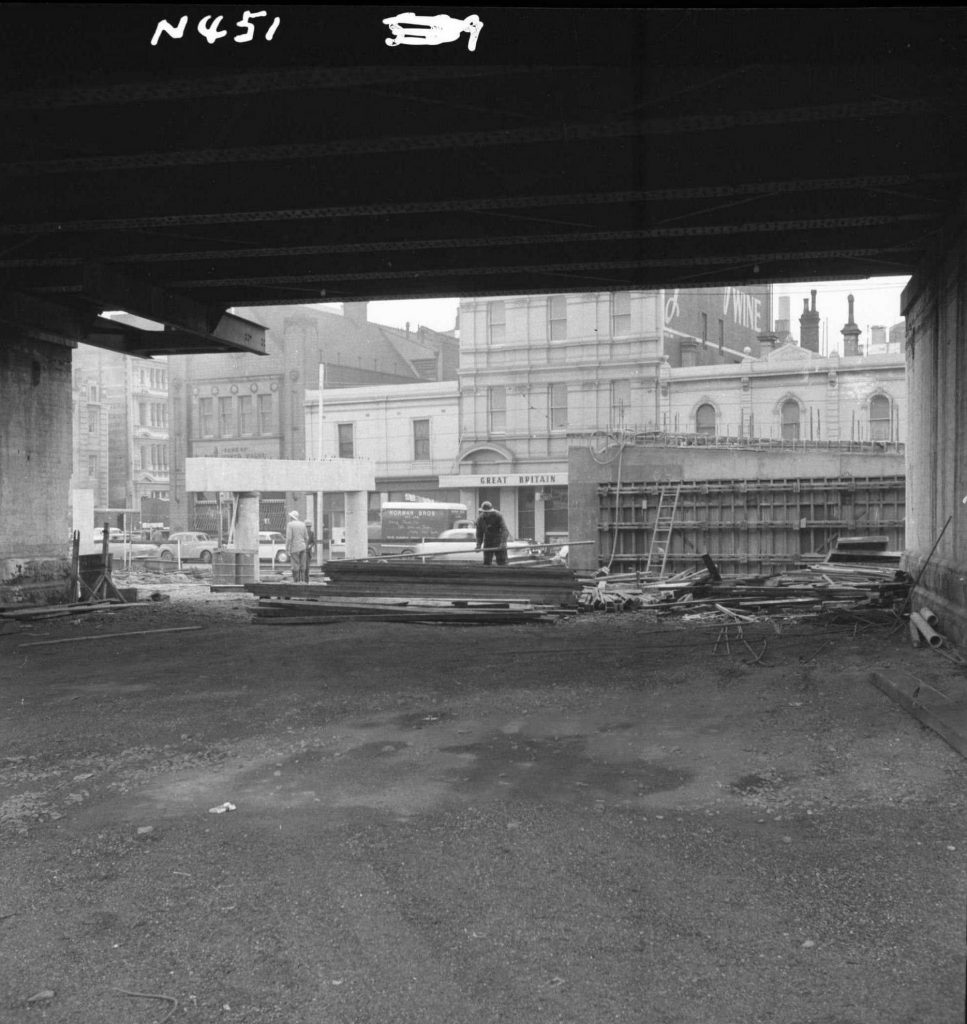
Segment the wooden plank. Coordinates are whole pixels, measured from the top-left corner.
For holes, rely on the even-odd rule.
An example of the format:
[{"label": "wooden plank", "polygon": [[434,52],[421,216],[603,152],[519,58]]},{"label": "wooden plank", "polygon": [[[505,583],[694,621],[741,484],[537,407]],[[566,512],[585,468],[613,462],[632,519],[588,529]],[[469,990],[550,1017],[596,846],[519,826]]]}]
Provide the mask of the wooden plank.
[{"label": "wooden plank", "polygon": [[34,606],[0,613],[0,618],[15,620],[41,619],[66,616],[104,610],[118,606],[116,602],[105,602],[62,605],[54,605]]},{"label": "wooden plank", "polygon": [[53,640],[31,642],[17,645],[20,648],[44,646],[66,643],[71,643],[114,638],[120,638],[152,634],[199,630],[205,628],[201,626],[188,626],[186,627],[174,627],[146,630],[133,631],[122,633],[99,634],[90,636],[70,637]]},{"label": "wooden plank", "polygon": [[963,757],[967,758],[967,702],[959,701],[928,707],[905,692],[902,687],[878,671],[872,671],[870,681],[880,690],[917,720],[932,730]]}]

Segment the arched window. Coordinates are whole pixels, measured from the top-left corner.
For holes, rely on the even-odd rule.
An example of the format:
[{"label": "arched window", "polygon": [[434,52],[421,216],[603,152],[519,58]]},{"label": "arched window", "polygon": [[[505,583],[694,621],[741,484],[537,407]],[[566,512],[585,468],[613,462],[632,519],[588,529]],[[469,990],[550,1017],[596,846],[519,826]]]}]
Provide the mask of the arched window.
[{"label": "arched window", "polygon": [[714,407],[708,403],[703,403],[696,411],[696,433],[700,435],[712,437],[716,436],[716,415]]},{"label": "arched window", "polygon": [[781,412],[781,435],[783,440],[798,440],[800,436],[800,408],[798,402],[793,399],[789,399],[782,403]]},{"label": "arched window", "polygon": [[892,403],[888,397],[882,394],[873,396],[870,402],[869,416],[870,420],[870,439],[876,441],[892,441]]}]

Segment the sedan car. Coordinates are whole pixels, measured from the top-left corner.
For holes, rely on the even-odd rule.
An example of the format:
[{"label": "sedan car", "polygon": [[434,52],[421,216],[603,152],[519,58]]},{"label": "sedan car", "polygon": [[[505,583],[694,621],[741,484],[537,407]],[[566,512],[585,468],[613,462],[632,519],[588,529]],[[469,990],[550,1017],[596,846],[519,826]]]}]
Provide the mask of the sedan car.
[{"label": "sedan car", "polygon": [[259,561],[271,563],[273,565],[280,565],[289,563],[289,556],[285,548],[285,538],[280,532],[268,531],[260,531],[258,536],[259,546]]},{"label": "sedan car", "polygon": [[[482,553],[476,550],[476,537],[475,530],[471,528],[457,528],[444,531],[431,541],[424,541],[402,549],[401,554],[422,557],[430,557],[432,561],[482,561]],[[509,562],[531,557],[531,551],[528,542],[510,539],[507,544]]]},{"label": "sedan car", "polygon": [[218,541],[211,539],[206,533],[190,532],[177,532],[170,534],[169,539],[159,546],[160,558],[169,561],[179,557],[183,560],[198,560],[211,564],[214,550],[218,547]]}]

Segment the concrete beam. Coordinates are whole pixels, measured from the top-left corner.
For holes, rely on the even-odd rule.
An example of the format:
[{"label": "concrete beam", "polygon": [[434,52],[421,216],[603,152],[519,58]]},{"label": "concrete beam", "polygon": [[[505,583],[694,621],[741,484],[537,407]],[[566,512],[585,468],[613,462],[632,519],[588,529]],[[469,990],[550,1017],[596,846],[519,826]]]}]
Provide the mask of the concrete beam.
[{"label": "concrete beam", "polygon": [[[236,350],[265,354],[265,327],[225,312],[223,308],[203,303],[186,296],[156,286],[111,267],[91,263],[83,268],[82,294],[102,310],[119,309],[188,333],[198,338],[200,342],[210,342],[212,337]],[[202,352],[206,349],[200,343],[193,351]]]},{"label": "concrete beam", "polygon": [[180,329],[148,330],[103,317],[98,318],[92,331],[83,339],[86,344],[146,359],[155,355],[199,354],[205,352],[222,352],[239,351],[265,355],[265,328],[244,319],[225,313],[215,335],[202,335]]},{"label": "concrete beam", "polygon": [[294,460],[215,458],[187,458],[185,462],[185,490],[196,492],[243,491],[335,492],[375,491],[375,466],[371,460],[359,459]]}]

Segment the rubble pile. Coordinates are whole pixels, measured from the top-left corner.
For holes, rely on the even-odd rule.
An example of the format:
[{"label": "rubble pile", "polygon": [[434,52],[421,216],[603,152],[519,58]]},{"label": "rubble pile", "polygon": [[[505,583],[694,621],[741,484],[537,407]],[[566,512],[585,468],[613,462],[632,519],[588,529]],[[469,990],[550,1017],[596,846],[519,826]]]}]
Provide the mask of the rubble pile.
[{"label": "rubble pile", "polygon": [[647,608],[660,617],[677,616],[725,621],[747,620],[778,615],[796,615],[894,608],[906,602],[912,582],[908,574],[894,567],[875,564],[843,564],[825,562],[766,577],[722,577],[713,566],[661,578],[649,577],[641,573],[595,576],[583,579],[577,606],[581,612],[615,612]]}]

